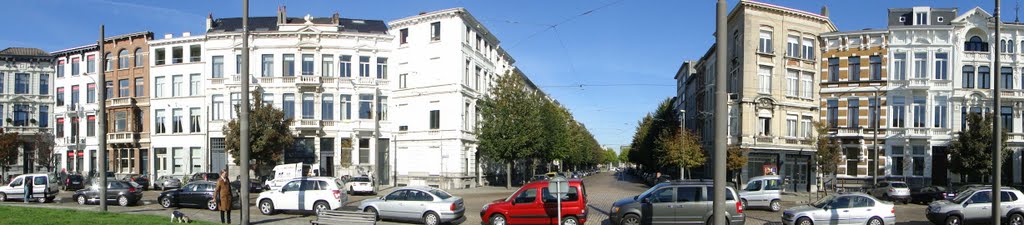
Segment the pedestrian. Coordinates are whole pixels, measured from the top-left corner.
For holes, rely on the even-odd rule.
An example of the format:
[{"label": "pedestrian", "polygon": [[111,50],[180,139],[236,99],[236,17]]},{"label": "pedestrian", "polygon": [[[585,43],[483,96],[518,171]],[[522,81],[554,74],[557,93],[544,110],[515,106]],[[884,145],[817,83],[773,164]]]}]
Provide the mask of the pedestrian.
[{"label": "pedestrian", "polygon": [[23,188],[24,186],[24,194],[25,192],[24,201],[25,203],[29,203],[32,196],[33,196],[32,177],[25,177],[24,183]]},{"label": "pedestrian", "polygon": [[231,222],[231,215],[230,215],[232,203],[232,193],[229,179],[227,169],[222,169],[218,180],[215,187],[215,201],[218,201],[217,206],[217,210],[220,211],[221,223],[225,223],[230,224]]}]

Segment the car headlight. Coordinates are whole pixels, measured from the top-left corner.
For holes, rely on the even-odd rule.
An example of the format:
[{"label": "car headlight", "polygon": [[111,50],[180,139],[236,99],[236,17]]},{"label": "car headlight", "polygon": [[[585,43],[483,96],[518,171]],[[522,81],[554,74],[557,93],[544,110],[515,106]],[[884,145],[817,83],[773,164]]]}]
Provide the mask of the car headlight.
[{"label": "car headlight", "polygon": [[615,206],[613,206],[610,211],[610,213],[614,214],[619,212],[620,208],[621,207]]},{"label": "car headlight", "polygon": [[487,208],[488,210],[490,204],[486,204],[482,207],[481,211],[487,211]]}]

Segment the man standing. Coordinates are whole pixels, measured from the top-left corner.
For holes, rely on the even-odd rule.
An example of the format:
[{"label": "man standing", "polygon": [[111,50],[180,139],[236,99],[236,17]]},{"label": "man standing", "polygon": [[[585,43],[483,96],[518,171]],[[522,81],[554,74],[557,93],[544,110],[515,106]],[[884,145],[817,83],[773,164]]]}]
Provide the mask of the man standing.
[{"label": "man standing", "polygon": [[217,201],[217,210],[220,211],[221,223],[231,224],[231,217],[230,213],[232,205],[232,193],[229,179],[227,169],[222,169],[218,180],[215,187],[215,201]]},{"label": "man standing", "polygon": [[30,177],[25,177],[24,183],[23,188],[24,186],[24,194],[25,192],[24,201],[25,203],[29,203],[31,198],[33,194],[33,177],[28,176]]}]

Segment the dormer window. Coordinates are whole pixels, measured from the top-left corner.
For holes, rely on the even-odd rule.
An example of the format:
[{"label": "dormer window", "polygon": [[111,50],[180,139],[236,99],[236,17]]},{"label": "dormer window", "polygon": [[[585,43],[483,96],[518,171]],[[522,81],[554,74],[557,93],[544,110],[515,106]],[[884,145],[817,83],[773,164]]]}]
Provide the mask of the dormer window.
[{"label": "dormer window", "polygon": [[926,25],[928,24],[927,17],[927,13],[922,12],[920,13],[915,13],[915,16],[916,20],[915,25]]}]

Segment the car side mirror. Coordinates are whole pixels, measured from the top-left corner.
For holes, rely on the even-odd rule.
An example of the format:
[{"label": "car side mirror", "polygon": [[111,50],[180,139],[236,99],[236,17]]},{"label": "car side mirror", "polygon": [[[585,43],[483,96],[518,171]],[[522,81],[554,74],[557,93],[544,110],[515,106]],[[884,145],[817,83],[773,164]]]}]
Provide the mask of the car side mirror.
[{"label": "car side mirror", "polygon": [[641,198],[640,201],[642,203],[650,203],[650,202],[649,198]]},{"label": "car side mirror", "polygon": [[829,210],[833,208],[829,205],[826,205],[822,208],[825,210]]},{"label": "car side mirror", "polygon": [[972,200],[968,200],[964,202],[964,206],[971,204],[973,204],[973,201]]}]

